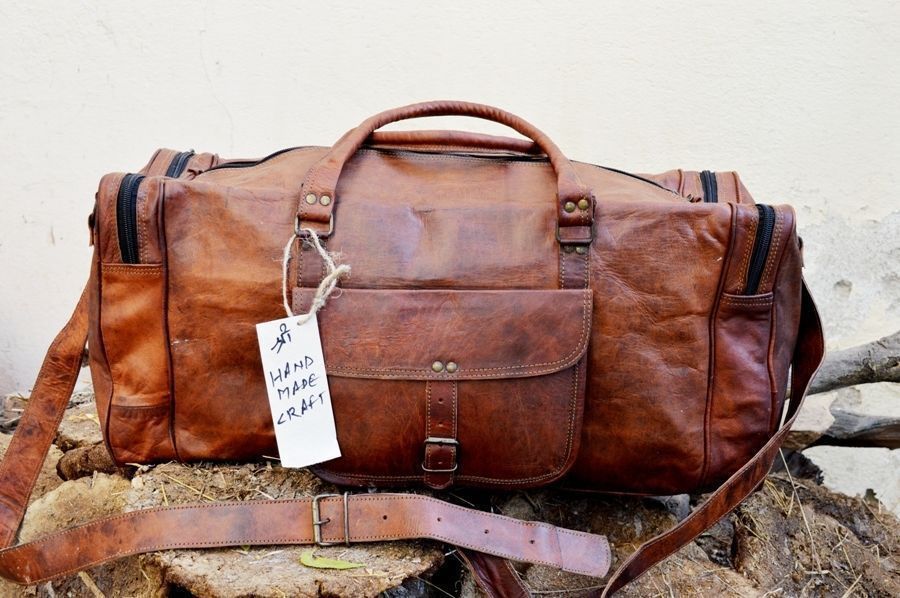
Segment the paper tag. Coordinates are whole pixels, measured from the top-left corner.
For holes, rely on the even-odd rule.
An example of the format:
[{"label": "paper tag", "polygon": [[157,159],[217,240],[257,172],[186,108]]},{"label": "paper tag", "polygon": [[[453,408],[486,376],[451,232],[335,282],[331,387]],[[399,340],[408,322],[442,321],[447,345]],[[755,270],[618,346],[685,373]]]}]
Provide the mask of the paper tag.
[{"label": "paper tag", "polygon": [[337,441],[334,419],[316,314],[299,326],[297,316],[261,323],[256,326],[267,390],[281,463],[284,467],[303,467],[339,457],[341,453]]}]

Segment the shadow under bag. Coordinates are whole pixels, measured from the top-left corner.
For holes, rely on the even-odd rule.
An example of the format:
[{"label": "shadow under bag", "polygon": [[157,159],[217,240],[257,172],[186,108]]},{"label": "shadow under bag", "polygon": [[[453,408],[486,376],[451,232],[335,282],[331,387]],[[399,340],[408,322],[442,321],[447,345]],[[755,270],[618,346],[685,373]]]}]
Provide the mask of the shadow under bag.
[{"label": "shadow under bag", "polygon": [[[310,229],[353,270],[317,315],[342,457],[312,467],[321,478],[349,488],[468,487],[508,490],[546,486],[646,496],[713,491],[685,520],[635,550],[608,579],[603,595],[611,594],[690,541],[741,502],[765,478],[824,354],[819,317],[804,282],[794,211],[788,206],[755,204],[735,173],[671,171],[660,175],[636,175],[568,160],[547,136],[518,116],[487,106],[452,100],[410,105],[370,117],[329,147],[297,147],[257,160],[221,160],[217,155],[160,150],[142,171],[103,176],[90,222],[94,256],[90,278],[71,320],[53,341],[0,472],[0,575],[29,585],[126,555],[175,547],[352,542],[426,537],[457,545],[484,592],[494,596],[528,595],[506,559],[544,564],[600,578],[609,572],[610,552],[606,537],[469,509],[419,494],[361,492],[290,500],[209,503],[142,510],[99,520],[25,544],[13,545],[29,495],[69,398],[87,346],[103,439],[116,464],[258,459],[277,451],[257,342],[255,324],[284,317],[282,260],[285,244],[296,231],[286,270],[288,300],[295,313],[307,311],[326,269],[304,230]],[[452,131],[376,132],[381,126],[407,118],[465,115],[508,125],[527,141]]]}]

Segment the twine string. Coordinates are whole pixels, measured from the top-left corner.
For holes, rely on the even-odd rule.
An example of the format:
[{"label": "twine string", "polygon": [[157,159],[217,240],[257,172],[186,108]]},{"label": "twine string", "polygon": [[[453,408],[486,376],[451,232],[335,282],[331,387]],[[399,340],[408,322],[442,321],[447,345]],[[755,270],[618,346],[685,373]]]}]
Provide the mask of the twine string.
[{"label": "twine string", "polygon": [[[317,252],[322,258],[326,267],[326,274],[318,285],[309,310],[305,313],[300,315],[297,324],[301,325],[305,323],[322,308],[335,289],[340,278],[350,273],[351,269],[349,265],[344,264],[336,265],[333,254],[325,250],[317,234],[311,228],[302,228],[309,235],[305,240],[309,241]],[[289,318],[294,316],[288,297],[288,273],[292,246],[299,236],[295,231],[284,248],[282,268],[282,295],[284,307]]]}]

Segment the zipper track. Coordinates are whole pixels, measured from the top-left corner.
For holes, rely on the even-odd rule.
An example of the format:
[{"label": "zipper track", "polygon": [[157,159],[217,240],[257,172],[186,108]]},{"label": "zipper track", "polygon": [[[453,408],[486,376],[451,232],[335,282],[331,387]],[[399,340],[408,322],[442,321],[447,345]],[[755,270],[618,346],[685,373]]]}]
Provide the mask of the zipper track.
[{"label": "zipper track", "polygon": [[753,295],[758,293],[762,275],[768,256],[773,234],[776,216],[774,208],[768,205],[758,204],[756,206],[759,216],[759,220],[748,270],[745,294]]},{"label": "zipper track", "polygon": [[[488,153],[482,152],[444,151],[436,151],[372,148],[367,146],[366,150],[391,155],[441,155],[484,160],[493,160],[507,162],[549,162],[548,158],[544,156],[519,154]],[[571,162],[581,164],[627,176],[672,193],[672,191],[653,181],[632,173],[614,168],[576,161]]]},{"label": "zipper track", "polygon": [[246,168],[256,166],[285,153],[307,147],[308,146],[297,146],[295,147],[285,148],[272,153],[262,158],[255,160],[237,160],[228,162],[214,166],[206,170],[202,174],[217,170],[235,168]]},{"label": "zipper track", "polygon": [[117,235],[123,263],[135,264],[140,263],[137,233],[137,197],[140,184],[145,179],[143,175],[130,173],[125,175],[120,184],[117,196],[116,218],[117,222]]},{"label": "zipper track", "polygon": [[[389,155],[426,155],[435,154],[486,160],[498,160],[510,162],[547,162],[548,158],[541,156],[517,155],[513,154],[505,155],[496,153],[488,155],[475,152],[406,150],[366,147],[362,149]],[[256,166],[290,151],[309,148],[311,146],[299,146],[282,149],[257,160],[242,160],[229,162],[215,166],[204,171],[201,175],[216,170],[232,168],[247,168]],[[578,162],[579,163],[624,175],[654,186],[674,194],[674,192],[656,182],[626,171],[588,163]]]},{"label": "zipper track", "polygon": [[183,173],[190,159],[195,153],[192,149],[188,151],[178,153],[172,160],[165,174],[166,177],[177,178]]},{"label": "zipper track", "polygon": [[703,200],[706,203],[718,203],[717,182],[715,173],[708,170],[703,170],[700,174],[701,183],[704,197]]}]

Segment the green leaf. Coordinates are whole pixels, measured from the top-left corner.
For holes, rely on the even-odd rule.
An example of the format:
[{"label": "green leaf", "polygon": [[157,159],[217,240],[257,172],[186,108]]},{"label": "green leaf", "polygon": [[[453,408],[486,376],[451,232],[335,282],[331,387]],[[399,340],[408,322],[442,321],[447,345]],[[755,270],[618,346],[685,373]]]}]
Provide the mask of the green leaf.
[{"label": "green leaf", "polygon": [[346,561],[315,556],[312,550],[301,553],[300,560],[301,564],[308,567],[322,569],[331,569],[342,570],[360,568],[366,566],[363,564]]}]

